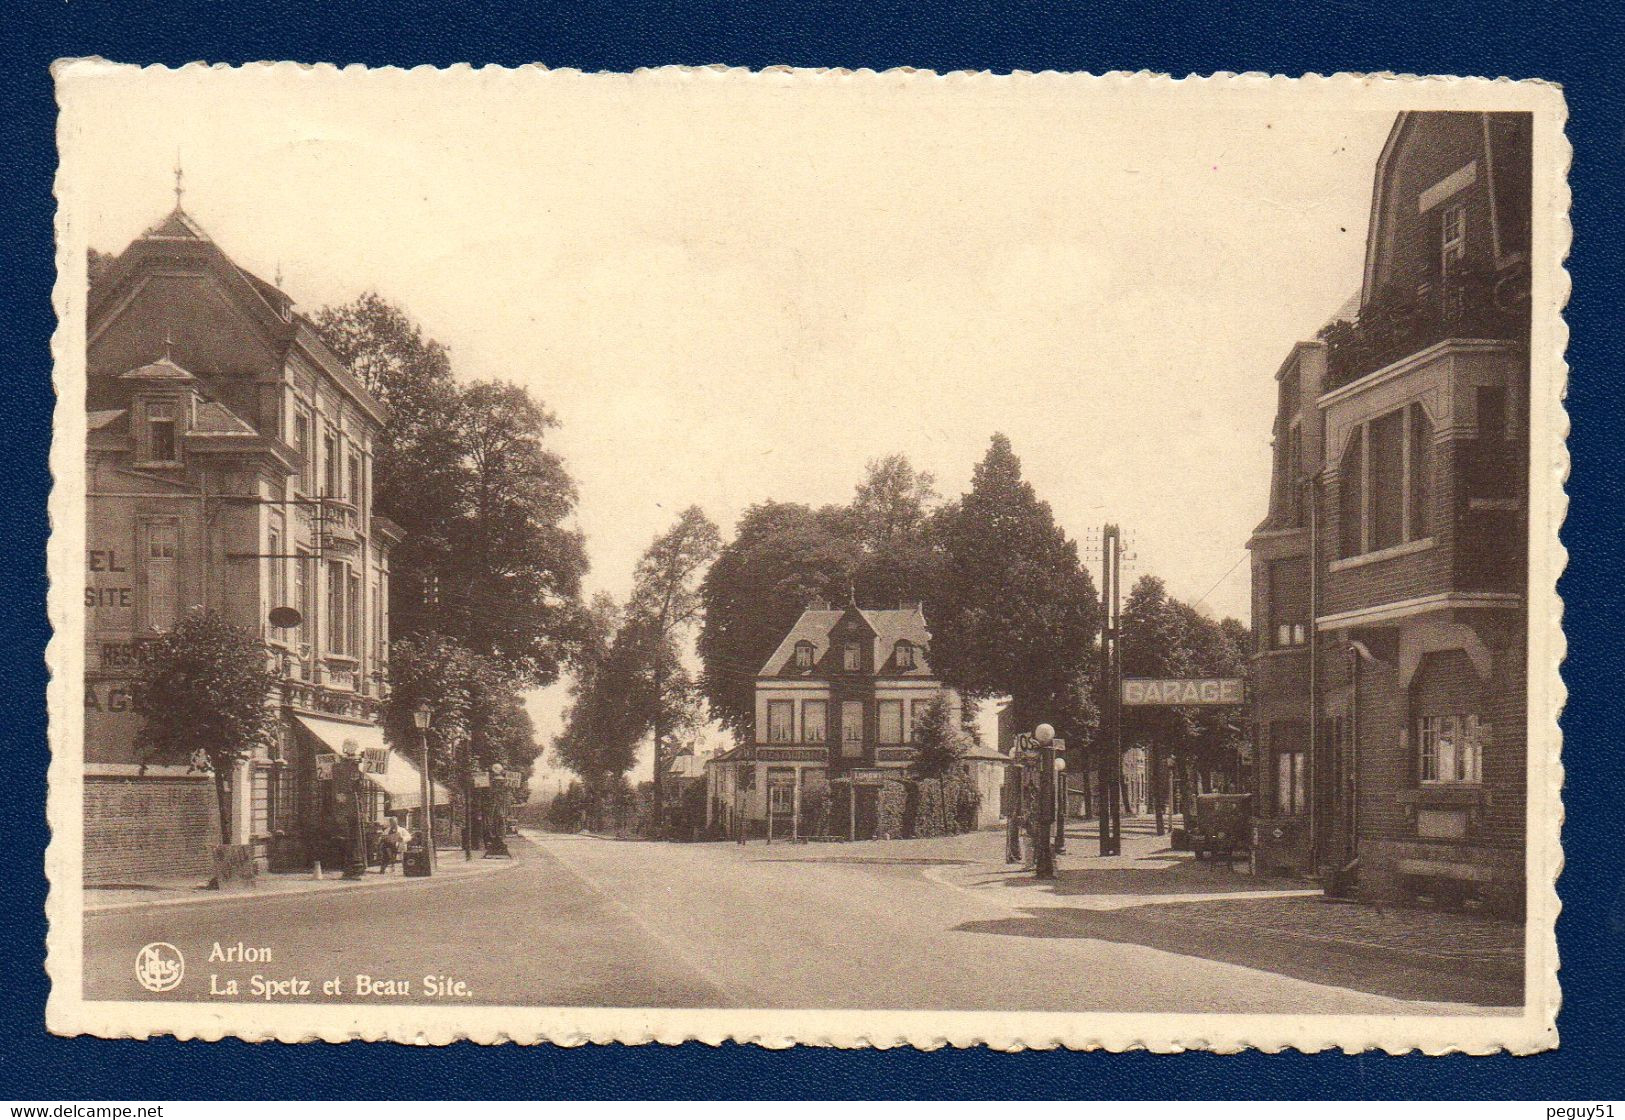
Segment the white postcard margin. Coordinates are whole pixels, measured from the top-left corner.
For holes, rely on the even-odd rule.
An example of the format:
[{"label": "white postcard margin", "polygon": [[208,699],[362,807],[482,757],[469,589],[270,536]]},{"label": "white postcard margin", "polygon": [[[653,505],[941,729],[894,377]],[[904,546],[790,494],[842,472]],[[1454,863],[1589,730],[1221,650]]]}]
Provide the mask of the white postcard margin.
[{"label": "white postcard margin", "polygon": [[[77,58],[53,66],[61,113],[58,132],[56,329],[52,347],[57,397],[51,463],[48,615],[54,631],[47,648],[49,729],[47,969],[52,981],[45,1019],[52,1034],[108,1037],[309,1041],[381,1040],[437,1045],[465,1039],[481,1043],[754,1043],[762,1046],[1055,1048],[1157,1051],[1324,1050],[1525,1055],[1556,1046],[1560,995],[1555,927],[1562,860],[1561,665],[1566,649],[1557,583],[1568,557],[1558,537],[1567,507],[1566,325],[1560,315],[1570,292],[1564,263],[1571,240],[1567,108],[1560,88],[1548,82],[1381,74],[1289,77],[1247,73],[1177,79],[1155,74],[968,73],[672,67],[597,77],[628,82],[868,82],[899,91],[914,83],[945,82],[994,93],[1006,83],[1033,82],[1121,97],[1126,111],[1146,97],[1224,97],[1300,108],[1358,99],[1362,108],[1529,111],[1534,115],[1532,308],[1528,734],[1529,764],[1525,1002],[1521,1011],[1464,1016],[1356,1016],[836,1010],[665,1009],[223,1004],[88,1001],[83,996],[83,611],[77,588],[85,538],[85,343],[86,242],[76,187],[75,83],[118,63]],[[580,71],[460,67],[364,70],[370,81],[428,82],[478,80],[499,72],[511,81],[580,80]],[[338,68],[261,62],[282,82]]]}]

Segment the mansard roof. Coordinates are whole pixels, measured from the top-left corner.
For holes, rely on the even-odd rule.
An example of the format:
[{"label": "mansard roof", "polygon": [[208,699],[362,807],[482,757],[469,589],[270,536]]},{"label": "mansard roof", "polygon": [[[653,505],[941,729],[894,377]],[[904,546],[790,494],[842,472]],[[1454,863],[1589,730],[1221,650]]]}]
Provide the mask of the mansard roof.
[{"label": "mansard roof", "polygon": [[[913,605],[895,609],[863,609],[854,607],[844,610],[816,608],[805,609],[757,675],[764,677],[816,677],[822,674],[825,659],[830,652],[832,630],[850,614],[864,622],[872,635],[876,675],[916,677],[931,677],[931,671],[925,657],[931,639],[921,606]],[[897,644],[904,640],[915,648],[914,667],[898,670],[893,661]],[[796,647],[803,642],[813,645],[813,665],[810,670],[796,668],[794,658]]]}]

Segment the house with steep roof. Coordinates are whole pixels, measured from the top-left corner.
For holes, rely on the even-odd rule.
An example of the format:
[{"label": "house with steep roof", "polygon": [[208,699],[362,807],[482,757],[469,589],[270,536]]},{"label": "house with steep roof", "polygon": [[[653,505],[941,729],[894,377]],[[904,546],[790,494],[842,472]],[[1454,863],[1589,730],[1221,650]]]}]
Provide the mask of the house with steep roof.
[{"label": "house with steep roof", "polygon": [[373,467],[385,414],[382,405],[322,341],[288,295],[235,263],[180,206],[128,245],[90,285],[87,313],[87,495],[84,847],[86,883],[139,882],[152,877],[209,873],[221,830],[213,780],[179,760],[142,758],[136,742],[141,720],[130,709],[130,687],[147,643],[194,609],[210,610],[262,637],[279,675],[277,739],[228,774],[230,842],[250,848],[260,866],[296,867],[325,857],[334,837],[383,812],[409,809],[418,796],[404,759],[391,766],[378,717],[388,645],[389,554],[401,531],[372,508]]},{"label": "house with steep roof", "polygon": [[[930,632],[920,602],[889,609],[865,609],[853,603],[840,610],[816,601],[800,614],[756,676],[753,739],[713,758],[708,766],[708,822],[728,830],[791,836],[800,835],[802,793],[812,784],[848,778],[860,787],[876,787],[888,775],[905,771],[914,757],[914,730],[934,699],[945,697],[956,725],[963,707],[958,692],[943,685],[930,667]],[[997,812],[996,803],[983,809]]]}]

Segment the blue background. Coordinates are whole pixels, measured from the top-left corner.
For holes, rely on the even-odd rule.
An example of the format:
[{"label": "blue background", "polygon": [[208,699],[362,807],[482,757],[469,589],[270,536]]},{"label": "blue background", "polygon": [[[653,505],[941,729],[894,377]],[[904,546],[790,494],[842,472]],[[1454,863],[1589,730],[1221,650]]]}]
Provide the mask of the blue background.
[{"label": "blue background", "polygon": [[[1617,4],[1439,3],[1414,12],[1394,3],[1228,4],[1222,12],[1179,4],[1074,7],[951,3],[610,5],[489,4],[129,3],[47,0],[9,8],[0,120],[5,226],[0,431],[7,480],[0,521],[6,543],[0,615],[8,671],[0,674],[5,764],[0,770],[0,839],[5,911],[0,959],[0,1099],[253,1097],[1104,1097],[1108,1098],[1415,1097],[1579,1100],[1623,1097],[1620,946],[1625,924],[1618,827],[1624,737],[1618,710],[1621,551],[1620,354],[1621,175],[1625,143]],[[968,69],[1337,72],[1465,73],[1550,78],[1566,87],[1575,149],[1570,360],[1573,474],[1564,539],[1573,556],[1562,585],[1569,641],[1565,806],[1560,1051],[1529,1058],[1443,1058],[1283,1054],[1243,1056],[810,1050],[770,1052],[748,1047],[418,1048],[364,1044],[295,1046],[51,1039],[44,1031],[45,667],[43,552],[48,471],[55,106],[47,66],[55,57],[88,55],[135,62],[245,62],[266,59],[377,64],[526,63],[614,70],[671,63]]]}]

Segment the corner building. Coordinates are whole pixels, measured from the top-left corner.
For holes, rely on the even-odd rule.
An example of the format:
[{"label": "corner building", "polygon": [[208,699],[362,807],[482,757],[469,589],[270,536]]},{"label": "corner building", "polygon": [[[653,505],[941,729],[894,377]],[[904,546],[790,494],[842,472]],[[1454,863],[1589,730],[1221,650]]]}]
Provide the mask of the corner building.
[{"label": "corner building", "polygon": [[1252,721],[1259,766],[1257,840],[1260,869],[1315,873],[1373,898],[1472,898],[1510,913],[1522,910],[1526,795],[1526,632],[1531,126],[1526,114],[1401,113],[1378,160],[1361,296],[1317,340],[1296,345],[1280,370],[1270,513],[1251,538],[1255,632]]},{"label": "corner building", "polygon": [[[146,641],[170,628],[191,609],[211,610],[264,638],[279,676],[279,740],[229,775],[230,842],[250,846],[262,868],[300,867],[319,857],[353,809],[318,756],[351,756],[384,746],[378,715],[387,657],[389,552],[400,531],[372,509],[372,471],[384,411],[278,288],[239,268],[180,207],[133,242],[91,285],[87,315],[87,501],[85,726],[85,882],[90,885],[209,873],[220,830],[213,777],[176,762],[145,766],[135,743],[141,719],[129,710],[129,685]],[[374,815],[417,784],[407,766],[398,764],[360,787],[364,813]],[[302,622],[280,629],[269,618],[276,607],[294,607]]]}]

